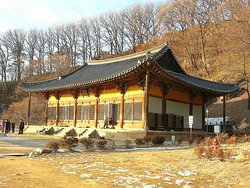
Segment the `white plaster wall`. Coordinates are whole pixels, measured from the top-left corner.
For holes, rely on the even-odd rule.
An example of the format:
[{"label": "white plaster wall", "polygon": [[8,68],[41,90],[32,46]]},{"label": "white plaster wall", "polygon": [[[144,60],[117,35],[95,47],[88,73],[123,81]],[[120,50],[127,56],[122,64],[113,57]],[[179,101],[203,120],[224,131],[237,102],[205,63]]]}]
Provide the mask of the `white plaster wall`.
[{"label": "white plaster wall", "polygon": [[181,103],[170,101],[167,100],[166,109],[166,113],[169,114],[180,115],[184,117],[184,128],[189,128],[188,122],[189,110],[189,104]]},{"label": "white plaster wall", "polygon": [[162,99],[154,97],[149,97],[149,106],[148,110],[149,112],[158,113],[162,113]]},{"label": "white plaster wall", "polygon": [[194,121],[193,128],[200,129],[202,129],[202,107],[197,105],[193,105],[193,109]]},{"label": "white plaster wall", "polygon": [[[171,114],[184,116],[184,128],[189,128],[189,121],[188,123],[189,115],[189,104],[182,103],[170,101],[167,100],[166,109],[166,113]],[[201,129],[202,127],[202,107],[197,105],[193,105],[193,111],[194,121],[193,128],[197,129]],[[158,113],[162,113],[162,99],[154,97],[149,97],[149,112]]]}]

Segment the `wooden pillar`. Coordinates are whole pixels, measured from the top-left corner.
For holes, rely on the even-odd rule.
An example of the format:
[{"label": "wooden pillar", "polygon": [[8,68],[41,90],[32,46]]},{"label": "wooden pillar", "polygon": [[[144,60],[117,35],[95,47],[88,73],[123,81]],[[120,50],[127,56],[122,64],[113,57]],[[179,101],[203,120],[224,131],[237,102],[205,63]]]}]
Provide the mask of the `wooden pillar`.
[{"label": "wooden pillar", "polygon": [[120,122],[119,122],[121,130],[123,128],[124,116],[124,93],[121,93],[120,106],[120,112],[119,116]]},{"label": "wooden pillar", "polygon": [[226,116],[226,103],[225,94],[223,94],[223,132],[226,133],[226,120],[225,122]]},{"label": "wooden pillar", "polygon": [[49,93],[46,93],[44,97],[45,97],[45,124],[47,127],[48,119],[48,103],[49,97]]},{"label": "wooden pillar", "polygon": [[99,107],[99,103],[100,89],[97,87],[93,89],[93,91],[95,98],[95,108],[94,121],[94,125],[96,129],[98,126],[98,113],[99,109],[98,111]]},{"label": "wooden pillar", "polygon": [[[205,132],[206,128],[206,125],[205,122],[206,124],[205,119],[205,110],[206,110],[205,106],[205,102],[203,100],[202,102],[202,130],[204,130]],[[208,125],[207,124],[207,126],[208,126]]]},{"label": "wooden pillar", "polygon": [[146,117],[145,112],[145,106],[146,96],[145,91],[143,91],[142,98],[142,122],[141,123],[142,129],[145,129],[145,115]]},{"label": "wooden pillar", "polygon": [[56,126],[58,126],[59,122],[59,113],[60,103],[59,102],[60,98],[60,94],[58,91],[55,95],[56,100],[57,98],[56,111]]},{"label": "wooden pillar", "polygon": [[29,92],[29,97],[28,106],[27,119],[27,125],[30,125],[30,117],[31,103],[31,92]]},{"label": "wooden pillar", "polygon": [[144,96],[145,94],[144,99],[144,130],[148,130],[148,114],[149,98],[149,76],[150,78],[149,73],[149,71],[146,72],[145,83],[145,92]]},{"label": "wooden pillar", "polygon": [[193,106],[192,99],[190,97],[189,104],[189,115],[192,116],[193,116]]},{"label": "wooden pillar", "polygon": [[168,91],[168,88],[167,87],[163,82],[160,88],[162,95],[162,125],[166,131],[167,127],[167,123],[166,119],[167,121],[166,117],[167,111],[166,113],[167,101],[166,103]]},{"label": "wooden pillar", "polygon": [[99,99],[100,98],[96,97],[95,104],[95,109],[94,122],[95,128],[97,128],[98,124],[98,109]]},{"label": "wooden pillar", "polygon": [[74,115],[73,119],[74,117],[73,122],[74,127],[76,127],[77,121],[77,101],[79,93],[78,95],[78,93],[80,92],[76,91],[73,93],[74,103]]},{"label": "wooden pillar", "polygon": [[126,83],[123,83],[117,82],[116,85],[117,90],[119,91],[121,95],[120,102],[119,117],[119,126],[122,130],[123,129],[124,117],[124,96],[127,89],[127,87]]}]

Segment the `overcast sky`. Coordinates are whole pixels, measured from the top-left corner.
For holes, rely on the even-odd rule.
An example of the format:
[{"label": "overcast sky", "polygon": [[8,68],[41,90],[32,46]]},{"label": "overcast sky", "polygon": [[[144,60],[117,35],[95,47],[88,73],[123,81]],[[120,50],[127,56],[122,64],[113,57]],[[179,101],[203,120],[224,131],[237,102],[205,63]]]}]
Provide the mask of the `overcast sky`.
[{"label": "overcast sky", "polygon": [[[76,22],[80,20],[80,18],[88,16],[94,16],[107,11],[112,10],[119,10],[130,6],[137,3],[145,4],[149,0],[0,0],[0,32],[2,33],[10,29],[20,28],[27,30],[35,28],[39,29],[43,28],[45,29],[56,24],[61,24],[71,22]],[[167,0],[151,0],[150,2],[158,3],[159,2],[164,2]]]}]

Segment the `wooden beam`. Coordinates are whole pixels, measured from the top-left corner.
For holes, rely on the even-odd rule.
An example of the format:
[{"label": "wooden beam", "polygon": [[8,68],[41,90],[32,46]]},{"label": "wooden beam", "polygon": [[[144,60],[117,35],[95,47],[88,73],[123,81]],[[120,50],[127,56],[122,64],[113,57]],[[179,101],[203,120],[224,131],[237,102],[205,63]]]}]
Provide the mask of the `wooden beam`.
[{"label": "wooden beam", "polygon": [[72,94],[74,99],[74,112],[73,123],[74,127],[76,127],[77,121],[77,100],[79,95],[79,91],[75,90]]},{"label": "wooden beam", "polygon": [[148,108],[149,104],[148,106],[149,100],[149,81],[150,77],[149,75],[149,71],[146,72],[145,83],[145,96],[144,111],[144,119],[145,117],[144,124],[144,130],[148,130]]},{"label": "wooden beam", "polygon": [[45,97],[45,124],[47,127],[48,119],[48,103],[49,97],[49,93],[46,93],[44,97]]},{"label": "wooden beam", "polygon": [[98,124],[98,113],[99,101],[99,97],[96,97],[95,102],[95,108],[94,121],[95,128],[97,128]]},{"label": "wooden beam", "polygon": [[223,132],[226,133],[226,120],[225,122],[226,116],[226,101],[225,97],[226,97],[224,93],[223,95]]},{"label": "wooden beam", "polygon": [[119,122],[121,130],[122,129],[123,129],[124,115],[124,94],[121,94],[120,105],[120,112],[119,116],[120,122]]},{"label": "wooden beam", "polygon": [[160,90],[162,94],[162,127],[163,125],[164,129],[167,129],[166,114],[167,114],[166,110],[167,106],[167,95],[169,91],[169,89],[165,83],[161,82],[159,83],[161,83],[160,86]]},{"label": "wooden beam", "polygon": [[27,119],[27,125],[30,125],[30,117],[31,103],[31,92],[29,92],[29,97],[28,106]]},{"label": "wooden beam", "polygon": [[119,111],[120,109],[119,120],[119,125],[121,129],[123,129],[124,117],[124,96],[128,88],[127,84],[126,82],[120,83],[122,82],[116,82],[116,89],[120,92],[121,96],[120,101],[120,107]]},{"label": "wooden beam", "polygon": [[96,129],[98,126],[98,113],[99,109],[98,111],[99,107],[99,97],[101,93],[102,90],[97,86],[98,87],[92,88],[92,91],[96,99],[95,100],[95,108],[94,121],[94,125]]},{"label": "wooden beam", "polygon": [[57,91],[54,95],[57,100],[56,109],[56,126],[58,126],[59,122],[59,114],[60,102],[59,104],[60,97],[60,93],[58,92]]}]

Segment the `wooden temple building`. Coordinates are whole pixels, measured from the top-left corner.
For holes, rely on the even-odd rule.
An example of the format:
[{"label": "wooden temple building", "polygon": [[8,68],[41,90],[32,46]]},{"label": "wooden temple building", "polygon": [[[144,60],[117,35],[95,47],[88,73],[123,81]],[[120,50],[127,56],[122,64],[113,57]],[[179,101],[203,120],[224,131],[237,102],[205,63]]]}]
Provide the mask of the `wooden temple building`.
[{"label": "wooden temple building", "polygon": [[32,83],[21,83],[19,87],[24,90],[31,93],[39,93],[46,97],[46,106],[45,113],[46,125],[80,127],[97,129],[107,127],[115,129],[124,130],[166,131],[173,130],[181,131],[189,128],[189,116],[194,116],[193,129],[201,130],[205,130],[205,104],[211,99],[215,97],[223,96],[224,105],[223,114],[225,118],[225,96],[230,93],[236,91],[237,87],[233,85],[218,83],[205,80],[188,75],[182,68],[177,61],[168,45],[164,45],[147,51],[125,56],[103,60],[91,60],[78,69],[68,74],[61,76],[56,79]]}]

